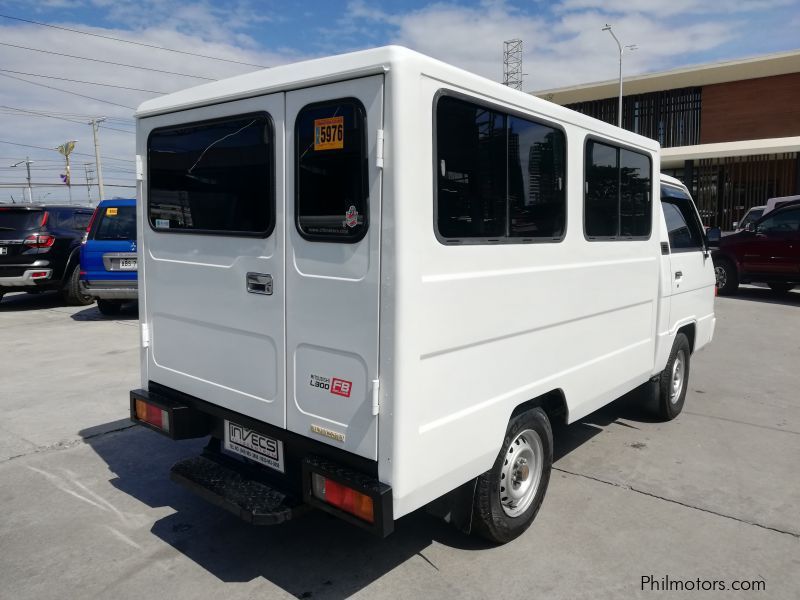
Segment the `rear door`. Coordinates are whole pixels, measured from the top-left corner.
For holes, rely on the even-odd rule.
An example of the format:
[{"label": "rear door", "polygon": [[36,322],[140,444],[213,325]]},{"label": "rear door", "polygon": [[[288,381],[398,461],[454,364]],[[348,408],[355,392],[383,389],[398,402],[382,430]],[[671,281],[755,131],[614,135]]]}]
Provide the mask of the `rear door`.
[{"label": "rear door", "polygon": [[377,456],[377,416],[373,414],[373,390],[378,378],[378,321],[380,274],[381,178],[376,159],[378,133],[383,120],[383,76],[376,76],[291,92],[286,95],[287,163],[286,257],[287,405],[287,423],[289,430],[376,460]]},{"label": "rear door", "polygon": [[146,282],[144,306],[149,329],[148,378],[153,381],[278,426],[285,427],[284,298],[283,182],[284,178],[283,94],[276,94],[144,119],[140,123],[139,139],[145,139],[148,160],[143,202],[143,264],[139,266]]},{"label": "rear door", "polygon": [[783,277],[796,275],[798,271],[798,258],[800,258],[800,248],[798,248],[798,230],[800,226],[800,207],[770,213],[756,225],[755,231],[746,244],[742,260],[743,272],[752,275],[767,277],[772,276]]}]

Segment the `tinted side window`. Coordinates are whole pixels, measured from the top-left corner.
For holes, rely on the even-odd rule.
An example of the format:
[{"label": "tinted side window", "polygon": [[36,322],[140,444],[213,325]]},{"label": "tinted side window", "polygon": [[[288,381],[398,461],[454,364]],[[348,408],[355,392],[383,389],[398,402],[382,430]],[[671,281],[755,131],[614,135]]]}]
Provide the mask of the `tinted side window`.
[{"label": "tinted side window", "polygon": [[47,226],[51,229],[74,229],[73,211],[68,209],[48,209],[49,216],[48,214]]},{"label": "tinted side window", "polygon": [[506,234],[506,144],[505,117],[498,112],[451,97],[441,97],[437,105],[437,133],[438,194],[437,198],[438,220],[437,224],[440,235],[447,238],[498,238]]},{"label": "tinted side window", "polygon": [[563,132],[545,125],[510,115],[508,119],[508,175],[510,222],[509,235],[513,237],[538,238],[559,238],[564,235],[566,220],[566,205],[563,181],[565,169],[565,142]]},{"label": "tinted side window", "polygon": [[652,223],[651,180],[652,168],[650,158],[646,155],[589,139],[586,146],[585,170],[586,174],[584,204],[584,226],[587,239],[628,239],[649,237]]},{"label": "tinted side window", "polygon": [[74,229],[77,231],[84,232],[88,226],[92,216],[92,212],[76,212],[73,217],[74,225]]},{"label": "tinted side window", "polygon": [[563,237],[566,224],[566,207],[564,176],[566,159],[565,138],[563,132],[550,126],[457,98],[442,96],[436,104],[436,170],[437,174],[436,223],[438,234],[450,241],[477,239],[491,242],[508,241],[558,240]]},{"label": "tinted side window", "polygon": [[624,149],[620,149],[620,236],[625,237],[647,237],[650,233],[652,221],[650,195],[651,186],[650,159],[645,155]]},{"label": "tinted side window", "polygon": [[800,231],[800,209],[795,210],[786,210],[775,214],[766,218],[758,224],[757,231],[767,233],[791,233]]},{"label": "tinted side window", "polygon": [[661,185],[662,209],[665,219],[669,235],[670,246],[672,251],[691,250],[701,250],[703,246],[703,230],[695,211],[690,197],[680,189],[669,186]]},{"label": "tinted side window", "polygon": [[273,134],[271,121],[264,113],[154,130],[148,141],[149,174],[148,179],[148,213],[151,226],[158,231],[179,231],[236,235],[269,235],[274,221]]},{"label": "tinted side window", "polygon": [[368,225],[368,210],[366,124],[365,112],[361,103],[353,98],[306,106],[298,114],[295,125],[296,179],[295,201],[296,205],[296,225],[300,233],[309,240],[352,242],[360,240],[366,233]]},{"label": "tinted side window", "polygon": [[618,236],[619,214],[619,183],[618,152],[616,148],[596,142],[590,141],[587,146],[586,167],[585,214],[585,232],[588,237],[614,237]]}]

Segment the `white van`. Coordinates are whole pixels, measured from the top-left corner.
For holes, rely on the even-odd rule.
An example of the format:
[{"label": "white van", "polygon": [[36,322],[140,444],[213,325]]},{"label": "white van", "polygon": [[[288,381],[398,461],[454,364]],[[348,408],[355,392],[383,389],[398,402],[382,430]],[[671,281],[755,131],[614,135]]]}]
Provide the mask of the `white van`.
[{"label": "white van", "polygon": [[137,111],[141,349],[141,389],[131,391],[131,419],[175,439],[210,436],[204,455],[175,464],[171,477],[252,523],[278,523],[292,517],[304,503],[385,536],[396,519],[436,500],[439,513],[498,542],[511,540],[527,528],[542,503],[552,463],[552,421],[572,423],[641,384],[658,382],[662,418],[671,419],[682,410],[691,354],[712,340],[715,277],[697,212],[685,188],[676,180],[659,178],[659,147],[655,142],[400,47],[387,47],[268,69],[145,101]]}]

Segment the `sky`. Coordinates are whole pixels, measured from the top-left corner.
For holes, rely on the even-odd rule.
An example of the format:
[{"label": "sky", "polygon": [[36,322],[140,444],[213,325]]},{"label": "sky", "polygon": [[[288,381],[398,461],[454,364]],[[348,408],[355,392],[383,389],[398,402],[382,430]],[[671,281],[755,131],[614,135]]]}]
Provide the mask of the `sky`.
[{"label": "sky", "polygon": [[[523,90],[532,91],[617,78],[618,50],[602,25],[610,23],[623,44],[637,44],[638,50],[624,56],[625,76],[800,49],[800,0],[554,0],[503,0],[428,2],[417,0],[370,2],[361,0],[286,2],[255,0],[189,2],[184,0],[0,0],[0,202],[23,201],[26,165],[10,166],[30,157],[34,201],[68,201],[70,191],[73,203],[97,202],[96,180],[91,118],[107,118],[98,129],[106,197],[128,197],[134,195],[134,110],[143,100],[215,79],[302,60],[388,44],[400,44],[497,81],[503,81],[503,40],[523,39]],[[71,159],[73,188],[59,185],[65,159],[53,149],[68,140],[77,140]]]}]

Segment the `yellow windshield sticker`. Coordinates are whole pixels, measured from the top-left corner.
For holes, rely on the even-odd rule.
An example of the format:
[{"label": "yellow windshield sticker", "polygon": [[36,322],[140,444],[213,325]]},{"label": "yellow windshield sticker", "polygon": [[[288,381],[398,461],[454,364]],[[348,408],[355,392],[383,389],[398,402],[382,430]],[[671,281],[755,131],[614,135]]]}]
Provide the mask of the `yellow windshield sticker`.
[{"label": "yellow windshield sticker", "polygon": [[106,209],[106,216],[116,216],[118,213],[118,208],[116,207],[110,207]]},{"label": "yellow windshield sticker", "polygon": [[314,120],[314,151],[326,150],[343,149],[344,139],[344,116],[327,118]]}]

